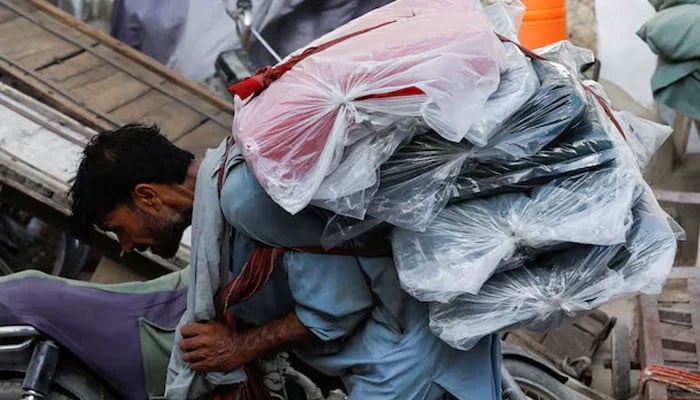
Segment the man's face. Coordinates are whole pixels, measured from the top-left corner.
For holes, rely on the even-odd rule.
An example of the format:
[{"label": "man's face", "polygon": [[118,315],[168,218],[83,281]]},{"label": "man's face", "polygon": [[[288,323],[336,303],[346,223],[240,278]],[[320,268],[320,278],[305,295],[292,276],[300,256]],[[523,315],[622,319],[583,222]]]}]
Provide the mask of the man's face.
[{"label": "man's face", "polygon": [[123,251],[128,253],[133,250],[143,251],[148,250],[162,257],[167,258],[174,257],[178,249],[184,231],[190,223],[180,214],[169,208],[162,208],[156,213],[148,212],[136,206],[121,204],[110,212],[106,214],[101,224],[101,228],[116,234]]}]

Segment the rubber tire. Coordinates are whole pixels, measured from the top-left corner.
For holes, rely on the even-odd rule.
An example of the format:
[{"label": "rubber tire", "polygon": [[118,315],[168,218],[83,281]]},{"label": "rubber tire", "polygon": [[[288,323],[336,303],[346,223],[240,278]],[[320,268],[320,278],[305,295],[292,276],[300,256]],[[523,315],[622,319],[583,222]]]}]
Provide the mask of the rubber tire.
[{"label": "rubber tire", "polygon": [[522,389],[524,383],[532,387],[536,387],[547,392],[546,400],[574,400],[581,399],[581,396],[551,375],[547,372],[536,366],[520,360],[514,359],[504,359],[504,365],[518,384]]},{"label": "rubber tire", "polygon": [[630,396],[630,365],[629,342],[629,332],[626,325],[618,320],[611,333],[611,365],[613,397],[617,400],[628,400]]},{"label": "rubber tire", "polygon": [[[22,395],[22,385],[23,381],[20,379],[0,379],[0,400],[18,400]],[[52,389],[47,398],[47,400],[80,400],[76,397],[67,395],[62,392],[55,391]]]}]

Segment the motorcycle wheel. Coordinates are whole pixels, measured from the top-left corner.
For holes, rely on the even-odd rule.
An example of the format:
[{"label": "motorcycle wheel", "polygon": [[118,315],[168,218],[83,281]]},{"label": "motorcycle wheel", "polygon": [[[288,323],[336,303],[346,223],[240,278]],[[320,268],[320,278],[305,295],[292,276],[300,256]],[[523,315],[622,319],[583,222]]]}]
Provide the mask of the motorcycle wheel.
[{"label": "motorcycle wheel", "polygon": [[9,274],[27,269],[36,269],[53,275],[76,279],[82,270],[95,261],[96,252],[87,245],[72,237],[64,231],[43,222],[35,217],[0,203],[0,276]]},{"label": "motorcycle wheel", "polygon": [[506,367],[518,385],[527,397],[531,400],[571,400],[582,399],[577,393],[546,372],[537,367],[522,361],[514,359],[506,359],[504,362]]},{"label": "motorcycle wheel", "polygon": [[[0,400],[16,400],[20,399],[23,393],[22,386],[23,381],[20,379],[0,379]],[[52,388],[50,394],[45,398],[48,400],[79,400],[78,398],[64,392],[57,388]]]}]

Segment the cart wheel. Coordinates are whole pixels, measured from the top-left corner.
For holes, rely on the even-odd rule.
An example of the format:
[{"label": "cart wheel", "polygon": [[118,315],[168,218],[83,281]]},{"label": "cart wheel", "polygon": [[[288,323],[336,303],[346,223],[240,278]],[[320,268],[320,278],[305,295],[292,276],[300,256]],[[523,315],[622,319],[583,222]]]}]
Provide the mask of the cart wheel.
[{"label": "cart wheel", "polygon": [[611,340],[611,352],[612,358],[611,362],[612,376],[612,387],[615,400],[628,400],[630,395],[630,367],[629,344],[629,332],[627,326],[618,320],[612,331]]}]

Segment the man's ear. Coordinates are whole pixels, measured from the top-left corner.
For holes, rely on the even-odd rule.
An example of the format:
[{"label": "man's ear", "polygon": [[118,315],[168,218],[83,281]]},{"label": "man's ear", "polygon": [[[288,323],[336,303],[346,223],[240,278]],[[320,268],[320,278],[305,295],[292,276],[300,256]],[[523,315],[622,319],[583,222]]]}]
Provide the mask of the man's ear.
[{"label": "man's ear", "polygon": [[137,207],[147,212],[157,213],[162,208],[163,204],[162,198],[160,197],[159,192],[155,186],[148,184],[137,184],[132,191],[132,198]]}]

